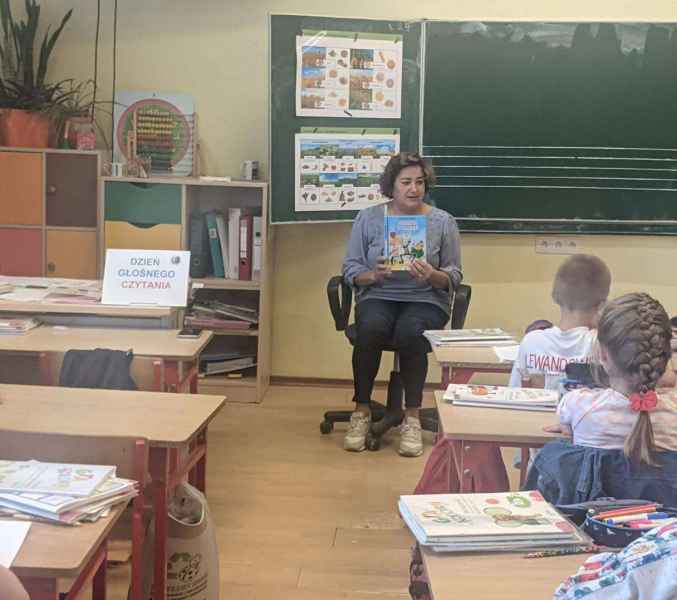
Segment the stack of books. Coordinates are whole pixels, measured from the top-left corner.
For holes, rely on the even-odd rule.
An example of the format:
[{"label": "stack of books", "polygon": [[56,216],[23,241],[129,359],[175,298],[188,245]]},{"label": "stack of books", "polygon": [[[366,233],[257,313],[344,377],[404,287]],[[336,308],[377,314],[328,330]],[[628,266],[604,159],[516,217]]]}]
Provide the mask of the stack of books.
[{"label": "stack of books", "polygon": [[513,388],[501,386],[461,384],[450,384],[443,395],[443,399],[455,405],[483,407],[488,408],[503,408],[549,412],[555,412],[559,400],[559,392],[555,390],[536,388]]},{"label": "stack of books", "polygon": [[478,494],[440,494],[400,496],[398,505],[401,516],[419,543],[438,552],[452,552],[537,550],[566,546],[570,547],[585,546],[591,543],[590,538],[566,519],[536,491]]},{"label": "stack of books", "polygon": [[34,328],[39,326],[41,323],[36,319],[29,317],[9,316],[11,317],[0,318],[0,335],[21,335]]},{"label": "stack of books", "polygon": [[0,509],[2,513],[19,517],[26,516],[69,525],[87,521],[95,521],[106,514],[111,506],[123,502],[127,502],[139,493],[136,481],[115,477],[116,467],[110,466],[50,463],[35,461],[8,461],[0,460]]},{"label": "stack of books", "polygon": [[251,308],[223,303],[213,300],[195,301],[188,313],[184,318],[184,326],[215,331],[224,330],[246,330],[257,326],[259,318],[258,311]]},{"label": "stack of books", "polygon": [[256,366],[256,355],[235,351],[222,353],[203,352],[200,357],[200,366],[199,370],[201,376],[228,373],[232,373]]},{"label": "stack of books", "polygon": [[424,331],[424,335],[428,340],[432,346],[445,347],[470,346],[509,346],[517,344],[516,340],[509,334],[500,328],[489,328],[487,329],[461,329],[439,330],[428,330]]}]

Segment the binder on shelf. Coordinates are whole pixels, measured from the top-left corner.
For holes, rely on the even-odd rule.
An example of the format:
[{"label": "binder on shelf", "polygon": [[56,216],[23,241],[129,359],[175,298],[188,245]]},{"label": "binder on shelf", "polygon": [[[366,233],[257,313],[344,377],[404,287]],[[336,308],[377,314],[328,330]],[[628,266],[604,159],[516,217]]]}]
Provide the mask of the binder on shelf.
[{"label": "binder on shelf", "polygon": [[252,280],[252,259],[253,237],[253,219],[252,215],[243,214],[240,216],[239,247],[239,271],[238,276],[240,280]]},{"label": "binder on shelf", "polygon": [[230,279],[238,279],[239,275],[239,235],[241,208],[228,208],[228,248],[229,256],[233,258],[229,262],[229,270],[226,275]]},{"label": "binder on shelf", "polygon": [[260,274],[262,259],[262,217],[254,216],[253,219],[253,245],[252,268],[254,274]]},{"label": "binder on shelf", "polygon": [[230,258],[228,252],[228,241],[225,220],[223,214],[217,212],[215,215],[216,223],[224,269],[224,277],[229,271],[229,264]]},{"label": "binder on shelf", "polygon": [[214,275],[216,277],[225,277],[223,257],[222,256],[215,213],[209,212],[205,214],[205,219],[207,226],[210,249],[212,259]]},{"label": "binder on shelf", "polygon": [[210,270],[210,251],[206,223],[201,212],[197,212],[190,215],[190,249],[191,253],[190,270],[190,276],[194,278],[202,278],[206,276]]}]

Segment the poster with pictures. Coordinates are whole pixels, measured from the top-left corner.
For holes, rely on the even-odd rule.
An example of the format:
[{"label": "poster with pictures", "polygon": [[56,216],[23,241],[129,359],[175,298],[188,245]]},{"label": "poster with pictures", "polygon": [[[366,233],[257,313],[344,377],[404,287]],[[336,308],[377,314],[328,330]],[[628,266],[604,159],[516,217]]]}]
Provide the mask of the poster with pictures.
[{"label": "poster with pictures", "polygon": [[402,66],[403,58],[401,37],[395,36],[388,40],[362,38],[357,35],[349,37],[333,37],[320,34],[313,36],[297,36],[296,116],[391,118],[401,118]]},{"label": "poster with pictures", "polygon": [[298,133],[295,137],[295,210],[299,212],[357,210],[386,201],[380,192],[379,181],[382,173],[391,156],[399,152],[399,134]]}]

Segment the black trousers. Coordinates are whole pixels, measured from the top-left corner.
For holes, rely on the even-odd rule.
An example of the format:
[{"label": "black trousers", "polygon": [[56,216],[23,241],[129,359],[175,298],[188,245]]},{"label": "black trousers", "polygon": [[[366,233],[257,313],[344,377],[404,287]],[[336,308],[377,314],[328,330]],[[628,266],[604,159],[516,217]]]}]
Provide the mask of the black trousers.
[{"label": "black trousers", "polygon": [[400,372],[405,394],[405,404],[407,408],[416,408],[421,406],[423,389],[428,369],[428,360],[427,355],[430,350],[430,344],[422,335],[424,330],[443,328],[449,317],[443,310],[434,304],[423,302],[403,302],[374,299],[367,299],[357,304],[355,309],[357,337],[353,352],[353,369],[355,392],[355,401],[359,404],[367,404],[370,400],[375,378],[378,372],[383,349],[392,342],[400,357]]}]

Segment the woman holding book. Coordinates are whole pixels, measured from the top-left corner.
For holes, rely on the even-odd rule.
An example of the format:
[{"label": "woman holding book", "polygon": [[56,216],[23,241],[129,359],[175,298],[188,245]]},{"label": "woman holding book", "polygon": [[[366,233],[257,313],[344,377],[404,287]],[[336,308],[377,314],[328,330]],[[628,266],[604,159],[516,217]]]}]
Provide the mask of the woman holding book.
[{"label": "woman holding book", "polygon": [[[355,315],[357,335],[353,353],[353,368],[356,406],[344,442],[344,449],[351,451],[364,451],[371,418],[369,404],[383,349],[391,343],[398,349],[405,397],[405,418],[401,431],[399,453],[404,456],[419,456],[423,451],[420,422],[418,416],[428,365],[427,354],[431,348],[422,334],[424,330],[441,329],[449,319],[454,290],[462,280],[459,233],[454,218],[448,213],[430,205],[425,198],[435,179],[433,169],[417,154],[404,152],[392,157],[385,169],[380,182],[382,194],[390,200],[384,204],[367,208],[359,212],[353,226],[343,266],[343,277],[354,288],[356,301]],[[398,257],[394,259],[387,238],[398,238]]]}]

